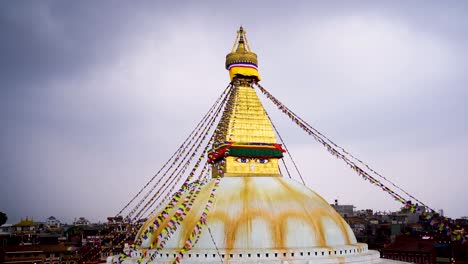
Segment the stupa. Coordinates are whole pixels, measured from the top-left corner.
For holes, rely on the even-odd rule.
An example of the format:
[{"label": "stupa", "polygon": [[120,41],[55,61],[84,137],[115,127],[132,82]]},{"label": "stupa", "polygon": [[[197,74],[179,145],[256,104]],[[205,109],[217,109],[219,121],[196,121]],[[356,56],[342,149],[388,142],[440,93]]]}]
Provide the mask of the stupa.
[{"label": "stupa", "polygon": [[[215,133],[212,149],[208,155],[212,170],[211,179],[198,188],[186,188],[178,194],[173,206],[165,206],[174,210],[160,210],[150,217],[142,226],[135,241],[136,248],[128,251],[126,257],[112,256],[107,259],[107,263],[217,263],[221,262],[232,263],[378,263],[390,261],[380,259],[378,251],[368,250],[367,244],[357,242],[352,230],[342,217],[319,195],[298,181],[284,177],[280,171],[278,162],[283,157],[284,149],[278,142],[272,125],[253,87],[259,80],[257,55],[250,50],[243,28],[240,27],[233,50],[226,57],[226,68],[229,72],[233,91],[228,96],[227,105]],[[190,210],[177,210],[184,200],[190,200]],[[180,223],[174,223],[173,219],[180,219]],[[172,230],[169,236],[168,228]]]}]

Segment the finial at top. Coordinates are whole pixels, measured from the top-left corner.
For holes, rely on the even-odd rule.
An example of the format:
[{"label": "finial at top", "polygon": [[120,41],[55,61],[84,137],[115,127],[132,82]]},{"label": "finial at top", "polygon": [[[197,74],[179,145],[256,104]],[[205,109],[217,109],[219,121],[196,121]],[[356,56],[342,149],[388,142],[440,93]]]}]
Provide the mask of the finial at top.
[{"label": "finial at top", "polygon": [[[251,53],[251,50],[248,44],[248,42],[246,36],[246,31],[244,31],[244,29],[242,24],[237,32],[237,36],[233,47],[232,52],[237,52],[250,51]],[[236,50],[236,46],[237,44],[237,48]],[[245,46],[247,46],[247,50],[246,48]]]},{"label": "finial at top", "polygon": [[257,66],[258,64],[257,55],[251,51],[243,26],[241,25],[237,33],[236,39],[233,46],[232,51],[226,57],[226,69],[230,71],[231,81],[235,76],[252,77],[258,81],[260,77],[258,73]]}]

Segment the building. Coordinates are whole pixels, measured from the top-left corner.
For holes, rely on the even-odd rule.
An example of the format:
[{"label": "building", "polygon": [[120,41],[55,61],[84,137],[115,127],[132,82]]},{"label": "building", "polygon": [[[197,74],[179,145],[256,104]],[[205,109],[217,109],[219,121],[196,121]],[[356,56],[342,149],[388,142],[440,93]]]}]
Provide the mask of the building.
[{"label": "building", "polygon": [[10,239],[12,235],[12,231],[13,225],[11,224],[5,224],[0,226],[0,247],[1,247],[6,244]]},{"label": "building", "polygon": [[229,72],[231,83],[228,87],[221,116],[219,123],[212,137],[213,143],[208,154],[208,165],[211,169],[211,177],[203,178],[197,181],[183,183],[182,188],[166,200],[164,204],[144,223],[137,235],[138,249],[124,248],[124,255],[112,256],[107,259],[107,264],[120,262],[127,263],[217,263],[221,262],[234,263],[377,263],[393,261],[380,259],[380,252],[369,250],[367,244],[359,243],[350,227],[335,209],[316,193],[301,183],[283,176],[279,168],[279,163],[285,151],[277,140],[274,129],[254,89],[258,84],[260,77],[257,68],[257,55],[250,50],[243,28],[239,30],[232,52],[226,56],[226,68]]},{"label": "building", "polygon": [[61,222],[53,216],[51,216],[46,220],[46,224],[49,229],[56,229],[61,227]]},{"label": "building", "polygon": [[77,264],[79,260],[79,257],[76,250],[72,249],[74,248],[66,245],[62,243],[63,244],[47,245],[17,245],[13,246],[7,245],[0,249],[0,263],[9,264]]},{"label": "building", "polygon": [[26,219],[22,219],[17,223],[12,226],[12,236],[13,236],[20,240],[20,244],[24,244],[24,245],[37,243],[36,242],[38,233],[39,233],[39,224],[28,218],[24,218]]},{"label": "building", "polygon": [[350,226],[358,241],[362,241],[365,239],[362,239],[366,236],[367,226],[368,223],[365,218],[354,216],[350,217],[345,218],[345,219]]},{"label": "building", "polygon": [[382,257],[395,260],[422,264],[445,263],[468,263],[468,245],[459,241],[444,240],[440,233],[420,233],[420,236],[410,235],[405,235],[397,236],[395,241],[385,247],[382,251]]},{"label": "building", "polygon": [[18,235],[30,235],[35,234],[37,233],[39,224],[35,222],[31,219],[27,218],[23,219],[22,219],[16,224],[15,224],[12,226],[13,230],[13,234]]},{"label": "building", "polygon": [[415,263],[428,264],[436,264],[436,252],[434,246],[434,241],[430,240],[422,240],[417,237],[409,236],[398,236],[395,242],[389,245],[382,250],[382,257],[384,258],[407,262]]},{"label": "building", "polygon": [[90,225],[90,221],[88,220],[84,217],[78,217],[80,218],[74,220],[73,225],[78,226],[85,226]]},{"label": "building", "polygon": [[353,205],[342,205],[338,204],[338,200],[336,199],[335,198],[335,203],[331,205],[343,218],[354,216],[354,210],[355,206]]},{"label": "building", "polygon": [[13,226],[12,224],[4,224],[0,226],[0,236],[4,236],[5,235],[10,236],[12,234]]}]

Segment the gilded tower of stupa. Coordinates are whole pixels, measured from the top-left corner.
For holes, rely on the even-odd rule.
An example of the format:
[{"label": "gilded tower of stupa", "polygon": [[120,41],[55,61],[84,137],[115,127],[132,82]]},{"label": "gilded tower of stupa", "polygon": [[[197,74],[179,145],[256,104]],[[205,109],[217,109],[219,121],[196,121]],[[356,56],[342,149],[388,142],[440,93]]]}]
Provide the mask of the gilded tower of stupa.
[{"label": "gilded tower of stupa", "polygon": [[[272,125],[252,85],[261,80],[258,71],[257,55],[251,51],[242,26],[239,31],[232,52],[226,56],[226,68],[229,72],[232,88],[227,100],[226,106],[214,136],[214,142],[208,156],[212,169],[212,179],[200,189],[191,205],[191,210],[183,214],[183,220],[169,238],[163,239],[168,226],[174,225],[170,219],[182,211],[157,212],[142,226],[136,240],[137,245],[128,258],[110,257],[107,263],[172,263],[176,262],[199,263],[264,263],[380,263],[379,252],[368,250],[366,243],[358,243],[350,227],[344,220],[323,198],[300,182],[282,176],[278,163],[285,151],[278,142]],[[193,195],[189,189],[179,194],[180,200]],[[193,230],[199,230],[200,234],[196,241],[190,240]],[[202,226],[198,224],[200,218],[204,219]],[[208,211],[206,203],[211,203]],[[216,194],[211,193],[216,187]]]}]

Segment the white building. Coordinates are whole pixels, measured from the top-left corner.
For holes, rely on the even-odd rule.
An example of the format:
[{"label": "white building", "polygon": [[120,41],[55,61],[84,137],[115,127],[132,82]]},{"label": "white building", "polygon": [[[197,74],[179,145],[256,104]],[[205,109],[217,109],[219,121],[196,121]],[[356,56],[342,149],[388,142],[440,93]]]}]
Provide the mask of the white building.
[{"label": "white building", "polygon": [[84,217],[78,217],[80,218],[76,219],[75,220],[73,223],[74,225],[79,226],[83,226],[90,225],[90,221],[88,220]]},{"label": "white building", "polygon": [[10,235],[12,234],[12,230],[13,226],[12,224],[5,224],[0,226],[0,235]]},{"label": "white building", "polygon": [[61,226],[61,222],[53,216],[51,216],[47,219],[46,224],[48,228],[60,228]]}]

